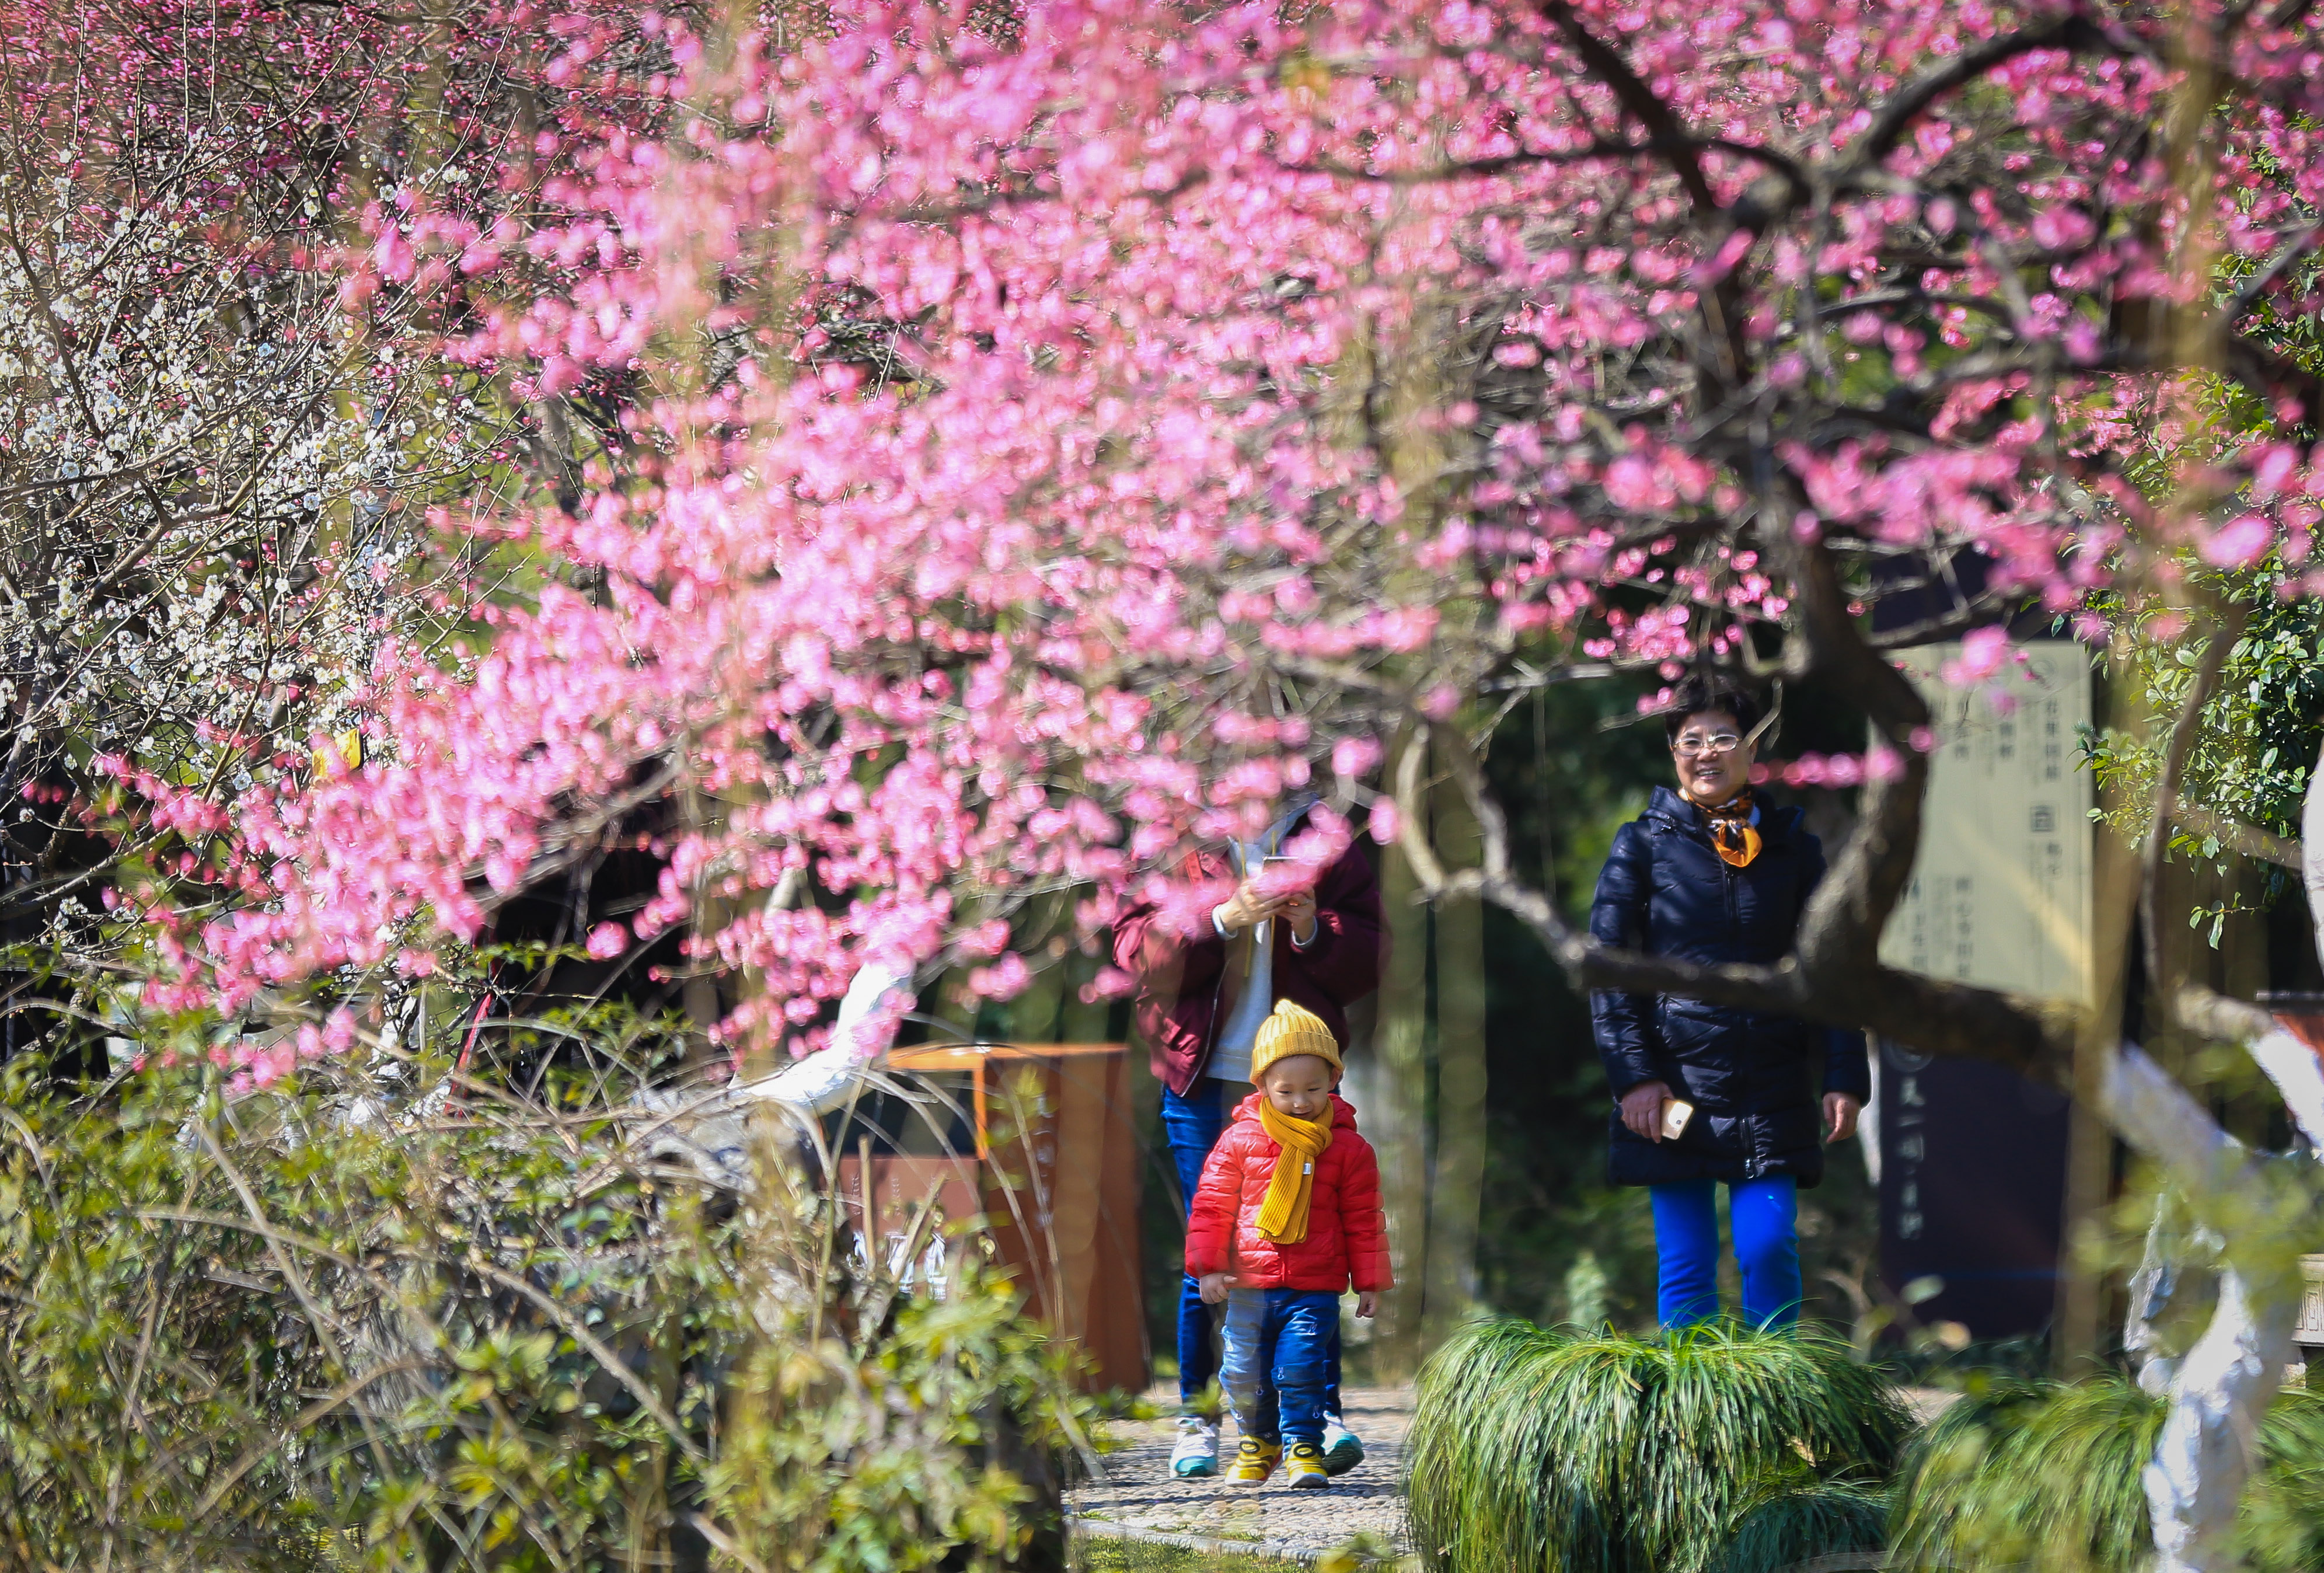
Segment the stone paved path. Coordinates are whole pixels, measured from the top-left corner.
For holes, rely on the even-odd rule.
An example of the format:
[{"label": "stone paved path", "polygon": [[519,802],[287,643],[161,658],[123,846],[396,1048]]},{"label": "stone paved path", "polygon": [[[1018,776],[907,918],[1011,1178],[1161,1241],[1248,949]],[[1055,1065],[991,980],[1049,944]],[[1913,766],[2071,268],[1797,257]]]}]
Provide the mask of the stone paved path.
[{"label": "stone paved path", "polygon": [[[1397,1485],[1411,1401],[1409,1388],[1343,1390],[1347,1420],[1368,1448],[1366,1462],[1323,1490],[1295,1490],[1280,1484],[1281,1476],[1259,1488],[1229,1486],[1222,1478],[1184,1481],[1171,1477],[1167,1463],[1176,1435],[1171,1420],[1116,1422],[1111,1430],[1117,1448],[1103,1458],[1103,1476],[1073,1491],[1069,1502],[1076,1528],[1093,1535],[1127,1533],[1136,1538],[1166,1538],[1189,1544],[1222,1546],[1277,1556],[1312,1558],[1366,1531],[1402,1547],[1406,1531],[1403,1499]],[[1222,1461],[1232,1456],[1235,1434],[1231,1420],[1222,1426]],[[1175,1390],[1156,1397],[1158,1402],[1175,1402]]]},{"label": "stone paved path", "polygon": [[[1257,1489],[1227,1485],[1222,1479],[1183,1481],[1170,1476],[1167,1460],[1176,1438],[1173,1420],[1120,1421],[1110,1427],[1115,1448],[1102,1460],[1102,1476],[1072,1491],[1068,1504],[1075,1529],[1093,1536],[1116,1535],[1308,1560],[1363,1533],[1375,1536],[1401,1551],[1409,1550],[1403,1498],[1398,1485],[1413,1393],[1407,1388],[1349,1388],[1342,1392],[1350,1422],[1367,1444],[1367,1461],[1324,1490],[1294,1490],[1275,1480]],[[1931,1389],[1909,1388],[1904,1395],[1922,1423],[1932,1420],[1960,1395]],[[1147,1395],[1150,1405],[1166,1413],[1176,1402],[1176,1390],[1157,1389]],[[1222,1425],[1222,1461],[1232,1456],[1236,1434],[1231,1420]]]}]

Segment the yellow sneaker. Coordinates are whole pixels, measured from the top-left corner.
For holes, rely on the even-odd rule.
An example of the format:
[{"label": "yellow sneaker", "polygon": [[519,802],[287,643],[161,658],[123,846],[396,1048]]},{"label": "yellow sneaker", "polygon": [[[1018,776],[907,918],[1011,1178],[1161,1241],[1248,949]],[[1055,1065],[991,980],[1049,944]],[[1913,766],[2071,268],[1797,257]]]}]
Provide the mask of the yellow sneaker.
[{"label": "yellow sneaker", "polygon": [[1281,1459],[1282,1450],[1279,1443],[1269,1443],[1247,1436],[1240,1440],[1234,1462],[1227,1476],[1231,1484],[1255,1485],[1265,1483]]},{"label": "yellow sneaker", "polygon": [[1286,1466],[1286,1485],[1295,1488],[1311,1489],[1326,1487],[1331,1484],[1324,1456],[1320,1447],[1312,1443],[1302,1442],[1292,1445]]}]

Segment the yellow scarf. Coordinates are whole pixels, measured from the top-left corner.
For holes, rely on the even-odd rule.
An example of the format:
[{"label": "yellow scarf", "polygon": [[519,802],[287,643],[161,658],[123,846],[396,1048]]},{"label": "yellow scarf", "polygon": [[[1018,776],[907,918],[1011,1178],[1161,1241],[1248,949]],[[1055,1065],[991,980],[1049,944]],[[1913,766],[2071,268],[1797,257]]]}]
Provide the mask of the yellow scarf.
[{"label": "yellow scarf", "polygon": [[1262,1094],[1258,1112],[1263,1130],[1281,1147],[1258,1218],[1258,1230],[1267,1240],[1284,1245],[1301,1243],[1306,1237],[1315,1161],[1331,1143],[1333,1115],[1328,1106],[1321,1121],[1302,1120],[1278,1113]]}]

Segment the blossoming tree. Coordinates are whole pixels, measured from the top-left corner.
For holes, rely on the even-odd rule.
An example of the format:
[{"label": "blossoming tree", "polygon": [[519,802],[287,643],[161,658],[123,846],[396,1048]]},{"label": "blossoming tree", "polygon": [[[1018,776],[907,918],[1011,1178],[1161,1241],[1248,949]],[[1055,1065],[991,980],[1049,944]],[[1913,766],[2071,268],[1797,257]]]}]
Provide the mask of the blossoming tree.
[{"label": "blossoming tree", "polygon": [[[0,698],[5,704],[0,911],[10,940],[29,943],[84,991],[149,938],[142,925],[106,921],[115,859],[84,822],[109,777],[127,770],[227,799],[309,768],[307,734],[318,728],[352,748],[347,710],[387,630],[415,627],[429,586],[404,504],[449,486],[465,492],[499,432],[434,390],[397,377],[392,354],[352,333],[318,260],[330,249],[358,159],[341,143],[373,114],[383,36],[339,18],[290,20],[247,8],[49,6],[37,1],[1,11],[0,85],[9,106],[0,144]],[[111,854],[150,852],[155,827],[134,828]]]},{"label": "blossoming tree", "polygon": [[[973,967],[976,988],[1009,995],[1038,960],[1010,950],[1010,918],[1031,899],[1070,896],[1084,936],[1134,900],[1199,912],[1174,855],[1311,789],[1331,799],[1299,856],[1334,856],[1360,808],[1433,895],[1475,894],[1508,908],[1585,985],[1687,994],[1870,1029],[2077,1084],[2130,1142],[2209,1196],[2248,1164],[2176,1084],[2083,1012],[1882,967],[1877,939],[1912,870],[1930,717],[1887,649],[1965,633],[1964,682],[2006,668],[2000,615],[2039,606],[2102,642],[2094,589],[2224,646],[2184,564],[2273,568],[2298,595],[2317,509],[2318,363],[2281,325],[2314,313],[2324,43],[2302,3],[2061,8],[1986,5],[1356,4],[1305,11],[1032,1],[988,8],[854,5],[727,35],[653,11],[527,14],[552,43],[530,139],[484,135],[467,158],[391,161],[343,268],[340,301],[387,352],[499,387],[546,430],[564,411],[596,412],[547,495],[459,498],[437,522],[463,548],[560,568],[466,605],[475,633],[456,658],[389,641],[365,698],[366,760],[236,797],[124,765],[186,856],[156,902],[181,969],[155,1002],[225,1001],[345,965],[418,970],[540,871],[604,845],[631,803],[676,794],[700,810],[666,838],[659,898],[590,938],[605,955],[684,924],[696,958],[754,982],[726,1029],[738,1043],[803,1038],[863,958]],[[1709,969],[1595,946],[1511,863],[1502,815],[1474,761],[1502,695],[1591,671],[1702,664],[1821,680],[1868,717],[1860,824],[1782,963]],[[2174,1566],[2216,1566],[2241,1467],[2236,1430],[2283,1358],[2282,1282],[2257,1268],[2181,1383],[2152,1487],[2159,1545]],[[1417,807],[1434,758],[1475,813],[1482,847],[1465,863],[1432,845]],[[1972,553],[1984,584],[1908,630],[1875,634],[1869,612],[1903,588],[1950,583]],[[2242,1038],[2264,1023],[2190,995],[2190,1020]],[[2273,1059],[2308,1129],[2324,1133],[2316,1090]],[[197,893],[230,900],[214,921],[169,917]]]}]

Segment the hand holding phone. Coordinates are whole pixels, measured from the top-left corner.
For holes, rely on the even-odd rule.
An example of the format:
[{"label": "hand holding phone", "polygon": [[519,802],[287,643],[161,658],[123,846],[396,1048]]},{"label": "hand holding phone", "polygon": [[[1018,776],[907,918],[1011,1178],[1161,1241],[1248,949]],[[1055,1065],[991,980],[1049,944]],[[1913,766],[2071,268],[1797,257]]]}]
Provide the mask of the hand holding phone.
[{"label": "hand holding phone", "polygon": [[1661,1080],[1652,1080],[1634,1086],[1618,1099],[1619,1116],[1625,1127],[1639,1138],[1653,1142],[1661,1141],[1664,1111],[1672,1099],[1670,1087]]},{"label": "hand holding phone", "polygon": [[1312,887],[1283,888],[1282,882],[1293,874],[1297,866],[1296,860],[1279,856],[1262,858],[1259,880],[1261,888],[1281,892],[1271,898],[1271,914],[1284,919],[1295,939],[1304,945],[1313,940],[1317,928],[1317,906]]}]

